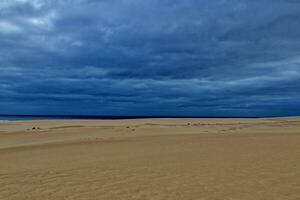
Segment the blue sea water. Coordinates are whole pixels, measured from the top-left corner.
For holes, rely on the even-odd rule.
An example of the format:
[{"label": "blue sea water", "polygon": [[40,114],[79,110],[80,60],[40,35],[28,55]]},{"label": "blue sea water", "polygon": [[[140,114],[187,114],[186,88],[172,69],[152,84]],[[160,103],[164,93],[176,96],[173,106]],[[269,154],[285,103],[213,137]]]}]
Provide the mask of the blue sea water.
[{"label": "blue sea water", "polygon": [[71,119],[99,119],[95,117],[83,116],[71,116],[53,115],[0,115],[0,122],[13,121],[18,121],[35,120],[54,120]]},{"label": "blue sea water", "polygon": [[65,119],[63,118],[53,117],[47,116],[49,117],[45,116],[20,116],[16,115],[2,116],[0,114],[0,122],[15,121],[32,120],[42,120],[59,119]]},{"label": "blue sea water", "polygon": [[[126,119],[135,119],[154,118],[230,118],[228,117],[224,117],[220,116],[216,117],[206,116],[84,116],[80,115],[76,116],[72,115],[0,115],[0,123],[2,122],[11,121],[15,121],[34,120],[54,120],[73,119],[86,119],[93,120],[91,119],[98,120],[96,119],[107,120]],[[239,118],[243,118],[241,115]],[[251,118],[257,118],[255,117],[250,117]],[[246,117],[246,118],[250,118],[248,117]]]},{"label": "blue sea water", "polygon": [[72,115],[0,115],[0,122],[11,121],[15,121],[34,120],[50,120],[77,119],[84,119],[95,120],[99,119],[104,120],[125,119],[132,119],[151,118],[164,118],[160,116],[159,117],[155,116],[84,116],[80,115],[76,116]]}]

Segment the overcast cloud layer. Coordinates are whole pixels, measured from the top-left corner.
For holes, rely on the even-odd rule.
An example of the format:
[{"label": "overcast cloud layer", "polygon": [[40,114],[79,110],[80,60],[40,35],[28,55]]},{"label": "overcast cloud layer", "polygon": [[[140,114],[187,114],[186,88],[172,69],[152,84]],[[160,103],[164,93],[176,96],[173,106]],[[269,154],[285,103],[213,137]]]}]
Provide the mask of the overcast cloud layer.
[{"label": "overcast cloud layer", "polygon": [[159,115],[240,116],[295,115],[300,113],[300,0],[261,0],[257,1],[241,0],[73,0],[0,0],[0,113],[37,114],[76,114],[99,115]]}]

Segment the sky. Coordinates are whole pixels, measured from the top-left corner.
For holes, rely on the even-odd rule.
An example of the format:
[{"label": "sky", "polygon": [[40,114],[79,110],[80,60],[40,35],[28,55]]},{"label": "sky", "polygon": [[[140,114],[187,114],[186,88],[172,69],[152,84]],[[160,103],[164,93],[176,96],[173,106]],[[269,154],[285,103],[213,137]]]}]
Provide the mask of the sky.
[{"label": "sky", "polygon": [[140,115],[197,116],[273,116],[300,115],[300,0],[262,0],[256,1],[240,0],[74,0],[0,0],[0,114],[53,114],[76,115]]}]

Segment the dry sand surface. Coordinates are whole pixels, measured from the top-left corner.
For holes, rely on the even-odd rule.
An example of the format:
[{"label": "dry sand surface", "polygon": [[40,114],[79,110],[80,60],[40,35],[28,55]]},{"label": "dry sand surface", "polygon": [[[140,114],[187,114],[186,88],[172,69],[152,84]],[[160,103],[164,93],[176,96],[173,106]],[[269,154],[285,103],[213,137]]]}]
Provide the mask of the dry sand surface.
[{"label": "dry sand surface", "polygon": [[103,121],[99,120],[27,121],[0,123],[0,200],[116,200],[138,199],[143,200],[206,200],[300,200],[300,118],[296,118],[250,119],[156,119]]}]

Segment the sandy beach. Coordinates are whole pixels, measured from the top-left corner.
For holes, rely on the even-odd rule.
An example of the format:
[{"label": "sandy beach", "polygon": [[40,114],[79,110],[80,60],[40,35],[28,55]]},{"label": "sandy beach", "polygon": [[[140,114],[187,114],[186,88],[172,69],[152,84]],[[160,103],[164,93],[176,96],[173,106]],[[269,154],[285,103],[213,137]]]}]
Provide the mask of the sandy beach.
[{"label": "sandy beach", "polygon": [[5,122],[0,123],[0,200],[118,200],[134,199],[144,200],[199,200],[300,200],[300,117],[286,118],[238,119],[148,119],[126,120],[69,120],[47,121],[27,121]]}]

